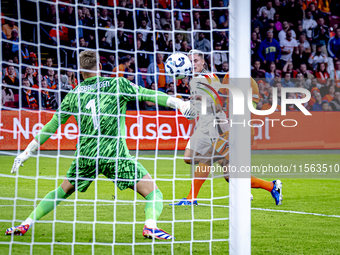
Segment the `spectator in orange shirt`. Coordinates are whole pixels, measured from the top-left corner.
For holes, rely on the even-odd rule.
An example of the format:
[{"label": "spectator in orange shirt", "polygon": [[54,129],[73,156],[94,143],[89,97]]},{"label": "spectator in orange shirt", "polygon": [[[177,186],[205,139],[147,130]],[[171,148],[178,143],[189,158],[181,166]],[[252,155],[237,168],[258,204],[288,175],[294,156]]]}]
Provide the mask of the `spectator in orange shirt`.
[{"label": "spectator in orange shirt", "polygon": [[29,65],[38,66],[37,57],[35,53],[34,52],[30,52],[29,59],[29,63],[28,63]]},{"label": "spectator in orange shirt", "polygon": [[322,99],[322,100],[326,100],[327,102],[331,102],[334,98],[335,88],[334,86],[330,86],[329,89],[329,94],[325,95]]},{"label": "spectator in orange shirt", "polygon": [[327,79],[330,77],[330,76],[326,69],[327,69],[326,64],[327,63],[319,63],[318,66],[317,71],[316,69],[315,73],[318,83],[323,85],[326,84]]},{"label": "spectator in orange shirt", "polygon": [[332,1],[328,0],[319,0],[317,6],[320,12],[320,16],[325,15],[323,16],[328,17],[330,14],[331,16],[330,7],[330,2]]},{"label": "spectator in orange shirt", "polygon": [[[156,56],[156,63],[152,63],[148,66],[148,74],[157,74],[156,77],[156,87],[157,87],[159,91],[166,92],[166,84],[171,82],[172,80],[170,76],[166,75],[165,74],[165,66],[163,60],[163,54],[157,53]],[[155,75],[148,75],[146,78],[148,84],[150,87],[152,83],[155,82]],[[156,72],[155,69],[155,65],[156,64]]]},{"label": "spectator in orange shirt", "polygon": [[[271,109],[273,101],[273,95],[271,94],[269,94],[268,99],[268,103],[263,104],[261,108],[261,110],[267,110]],[[281,111],[281,106],[279,105],[277,105],[277,107],[275,111]]]},{"label": "spectator in orange shirt", "polygon": [[[60,24],[59,27],[54,27],[50,30],[49,34],[51,38],[55,41],[53,42],[58,42],[57,37],[57,32],[59,35],[59,37],[61,44],[67,44],[69,40],[69,33],[68,28]],[[52,22],[52,23],[56,24],[56,17],[53,17]]]},{"label": "spectator in orange shirt", "polygon": [[[121,63],[118,67],[119,68],[118,71],[118,77],[124,77],[125,70],[130,66],[131,62],[131,60],[127,57],[125,56],[121,58]],[[117,72],[117,68],[116,66],[112,71],[111,77],[116,77]]]},{"label": "spectator in orange shirt", "polygon": [[[261,101],[267,98],[268,97],[268,93],[265,89],[265,84],[261,79],[259,82],[258,80],[259,96]],[[269,86],[270,88],[270,85],[268,82]]]},{"label": "spectator in orange shirt", "polygon": [[17,29],[15,30],[19,31],[18,27],[16,26],[14,21],[9,21],[9,23],[2,26],[2,30],[6,36],[8,40],[9,39],[10,39],[12,35],[12,30]]},{"label": "spectator in orange shirt", "polygon": [[[313,106],[316,102],[316,95],[321,93],[317,92],[319,91],[314,90],[311,94],[311,98],[308,102],[308,105],[309,109],[312,109]],[[320,99],[322,102],[322,98],[320,94]]]}]

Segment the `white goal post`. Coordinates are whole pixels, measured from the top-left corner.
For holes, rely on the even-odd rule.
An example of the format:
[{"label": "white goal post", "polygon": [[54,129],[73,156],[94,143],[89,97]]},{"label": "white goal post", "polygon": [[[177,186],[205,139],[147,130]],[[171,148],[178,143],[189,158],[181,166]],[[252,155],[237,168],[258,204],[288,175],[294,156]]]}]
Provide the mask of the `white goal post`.
[{"label": "white goal post", "polygon": [[[250,39],[251,29],[251,0],[231,0],[229,8],[229,35],[230,47],[229,58],[230,76],[229,83],[241,89],[246,100],[247,98],[247,91],[250,86],[250,81],[251,51],[250,47],[251,43]],[[250,173],[230,172],[229,187],[229,245],[229,253],[233,255],[243,254],[241,255],[251,254],[251,205],[250,196],[251,192]],[[230,150],[230,165],[236,167],[236,170],[240,170],[242,166],[250,166],[251,156],[251,135],[250,128],[247,124],[250,117],[250,113],[245,100],[244,108],[245,110],[245,115],[232,115],[233,96],[230,96],[230,119],[235,123],[246,123],[245,125],[239,124],[231,126],[229,138]]]}]

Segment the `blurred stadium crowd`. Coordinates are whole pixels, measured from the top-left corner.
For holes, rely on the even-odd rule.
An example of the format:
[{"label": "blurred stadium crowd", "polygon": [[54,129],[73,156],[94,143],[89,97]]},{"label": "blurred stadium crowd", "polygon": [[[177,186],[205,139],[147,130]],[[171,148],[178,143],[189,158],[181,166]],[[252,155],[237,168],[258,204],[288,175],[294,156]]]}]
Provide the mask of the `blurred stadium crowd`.
[{"label": "blurred stadium crowd", "polygon": [[[124,77],[141,86],[161,91],[188,100],[190,92],[189,78],[175,81],[165,73],[164,62],[169,55],[174,52],[188,53],[192,48],[205,52],[206,69],[214,72],[221,80],[229,69],[228,60],[229,41],[228,37],[229,21],[228,0],[211,1],[205,0],[100,0],[60,0],[57,5],[55,1],[3,0],[1,4],[2,39],[2,91],[1,104],[2,108],[56,109],[69,90],[78,85],[82,81],[78,71],[78,54],[85,49],[98,49],[103,67],[102,76],[115,76]],[[252,0],[252,18],[251,51],[252,57],[251,76],[258,81],[260,97],[257,109],[269,109],[272,102],[272,87],[278,87],[278,108],[280,108],[281,87],[302,87],[311,91],[313,97],[305,106],[312,111],[340,111],[340,2],[336,0]],[[139,109],[154,110],[156,106],[151,102],[144,102],[138,105],[129,105],[130,109]],[[304,95],[291,93],[288,97],[295,98],[304,97]],[[295,106],[288,106],[287,110],[296,112]]]}]

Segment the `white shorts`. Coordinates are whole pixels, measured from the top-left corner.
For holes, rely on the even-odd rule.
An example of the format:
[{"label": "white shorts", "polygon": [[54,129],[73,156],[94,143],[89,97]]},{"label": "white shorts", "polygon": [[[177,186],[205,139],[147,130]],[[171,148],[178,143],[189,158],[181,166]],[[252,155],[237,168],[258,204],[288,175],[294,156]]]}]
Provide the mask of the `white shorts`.
[{"label": "white shorts", "polygon": [[207,151],[211,148],[212,145],[215,140],[214,137],[213,137],[207,133],[200,131],[202,130],[197,129],[190,138],[187,144],[186,148],[193,150],[193,151],[202,155],[205,155]]}]

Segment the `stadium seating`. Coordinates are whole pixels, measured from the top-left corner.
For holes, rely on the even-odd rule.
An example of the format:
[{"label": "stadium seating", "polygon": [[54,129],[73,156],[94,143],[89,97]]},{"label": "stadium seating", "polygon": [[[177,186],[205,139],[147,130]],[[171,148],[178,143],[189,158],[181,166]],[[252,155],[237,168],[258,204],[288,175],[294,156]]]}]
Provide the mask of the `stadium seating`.
[{"label": "stadium seating", "polygon": [[[41,13],[40,18],[42,22],[40,28],[36,27],[32,29],[31,23],[37,21],[37,16],[33,14],[29,17],[25,11],[22,20],[18,20],[18,7],[17,0],[3,2],[1,11],[2,29],[2,69],[7,68],[12,61],[19,72],[19,84],[6,84],[14,90],[16,85],[22,86],[22,81],[27,64],[35,66],[34,79],[33,89],[40,87],[41,76],[45,76],[48,68],[53,68],[56,74],[54,82],[60,82],[60,75],[66,74],[66,68],[77,68],[77,47],[93,49],[99,45],[100,60],[104,67],[105,75],[109,75],[114,66],[118,66],[122,57],[126,56],[132,59],[130,68],[124,71],[135,76],[134,82],[138,84],[138,68],[142,74],[143,85],[147,88],[146,75],[148,65],[154,61],[156,49],[153,40],[153,36],[157,37],[155,42],[158,52],[163,52],[164,60],[172,51],[182,51],[181,42],[187,39],[189,47],[194,48],[198,36],[196,32],[192,38],[190,33],[196,30],[207,30],[206,39],[213,40],[212,45],[221,44],[221,50],[228,54],[228,31],[224,34],[211,28],[206,20],[210,19],[212,26],[218,29],[229,27],[223,23],[224,14],[217,2],[223,2],[223,7],[227,7],[228,1],[217,1],[212,4],[213,17],[208,11],[209,7],[209,1],[193,1],[194,10],[187,9],[189,4],[182,0],[175,1],[178,9],[171,10],[171,6],[163,5],[164,10],[158,11],[154,15],[147,1],[140,1],[141,6],[146,8],[144,12],[122,11],[117,0],[118,6],[112,8],[112,4],[102,5],[107,1],[99,1],[98,16],[93,5],[77,5],[77,1],[72,0],[64,1],[70,4],[58,5],[42,2],[38,3]],[[273,30],[274,38],[280,44],[277,28],[282,29],[277,24],[287,21],[296,34],[296,40],[299,40],[299,34],[307,34],[308,30],[300,29],[298,24],[303,23],[303,15],[296,24],[296,17],[284,13],[290,8],[299,15],[307,12],[308,8],[304,0],[301,6],[299,1],[293,8],[289,2],[280,1],[280,6],[273,5],[276,14],[280,15],[278,20],[274,21],[275,25],[273,29],[268,26],[272,21],[260,16],[260,12],[272,12],[266,8],[266,1],[255,1],[252,6],[252,30],[256,35],[252,40],[252,64],[256,60],[261,60],[260,73],[270,72],[267,66],[259,57],[258,50],[260,43],[264,41],[268,30]],[[336,9],[330,16],[320,10],[314,11],[312,19],[317,20],[322,16],[325,20],[325,27],[329,28],[330,34],[334,36],[337,28],[340,24],[340,18]],[[51,37],[56,21],[56,11],[59,11],[60,25],[65,25],[65,31],[59,31],[60,45]],[[216,64],[212,62],[215,51],[206,52],[207,69],[217,72]],[[326,43],[325,49],[328,71],[328,77],[335,65]],[[282,69],[285,61],[281,58],[276,64],[276,73],[283,77],[284,73]],[[305,61],[309,73],[315,76],[320,70],[312,70],[309,60],[310,54],[305,56]],[[20,23],[20,30],[18,36],[21,41],[20,49],[17,37],[9,36],[8,31],[19,30]],[[140,49],[134,49],[139,33],[143,34]],[[312,50],[316,50],[315,41],[311,38],[306,38]],[[294,73],[300,72],[298,63],[293,61]],[[20,4],[21,10],[27,6],[33,7],[34,2]],[[78,72],[74,70],[77,85],[82,79]],[[93,27],[96,23],[94,19],[100,27],[98,34],[94,33]],[[171,27],[177,19],[181,21],[180,28]],[[134,52],[144,54],[147,58],[141,59],[136,57]],[[114,55],[115,63],[109,63],[109,55]],[[52,59],[51,67],[44,66],[48,59]],[[14,104],[4,102],[4,106],[10,109]],[[180,41],[173,37],[178,33],[182,33]],[[128,0],[127,7],[131,9],[134,4]],[[142,28],[142,19],[147,21],[146,27]],[[294,49],[292,60],[298,54]],[[55,93],[61,93],[59,84]],[[170,19],[166,16],[166,12],[171,12]],[[17,95],[15,103],[20,101]],[[154,32],[150,29],[155,25]],[[165,33],[170,33],[167,39]],[[75,25],[82,25],[78,29]],[[45,67],[44,71],[38,67]],[[340,88],[336,86],[336,93]],[[107,19],[112,23],[106,23]],[[109,38],[113,30],[112,38]],[[330,86],[334,85],[330,80]],[[122,35],[118,34],[121,29]],[[168,45],[174,43],[173,47]]]}]

